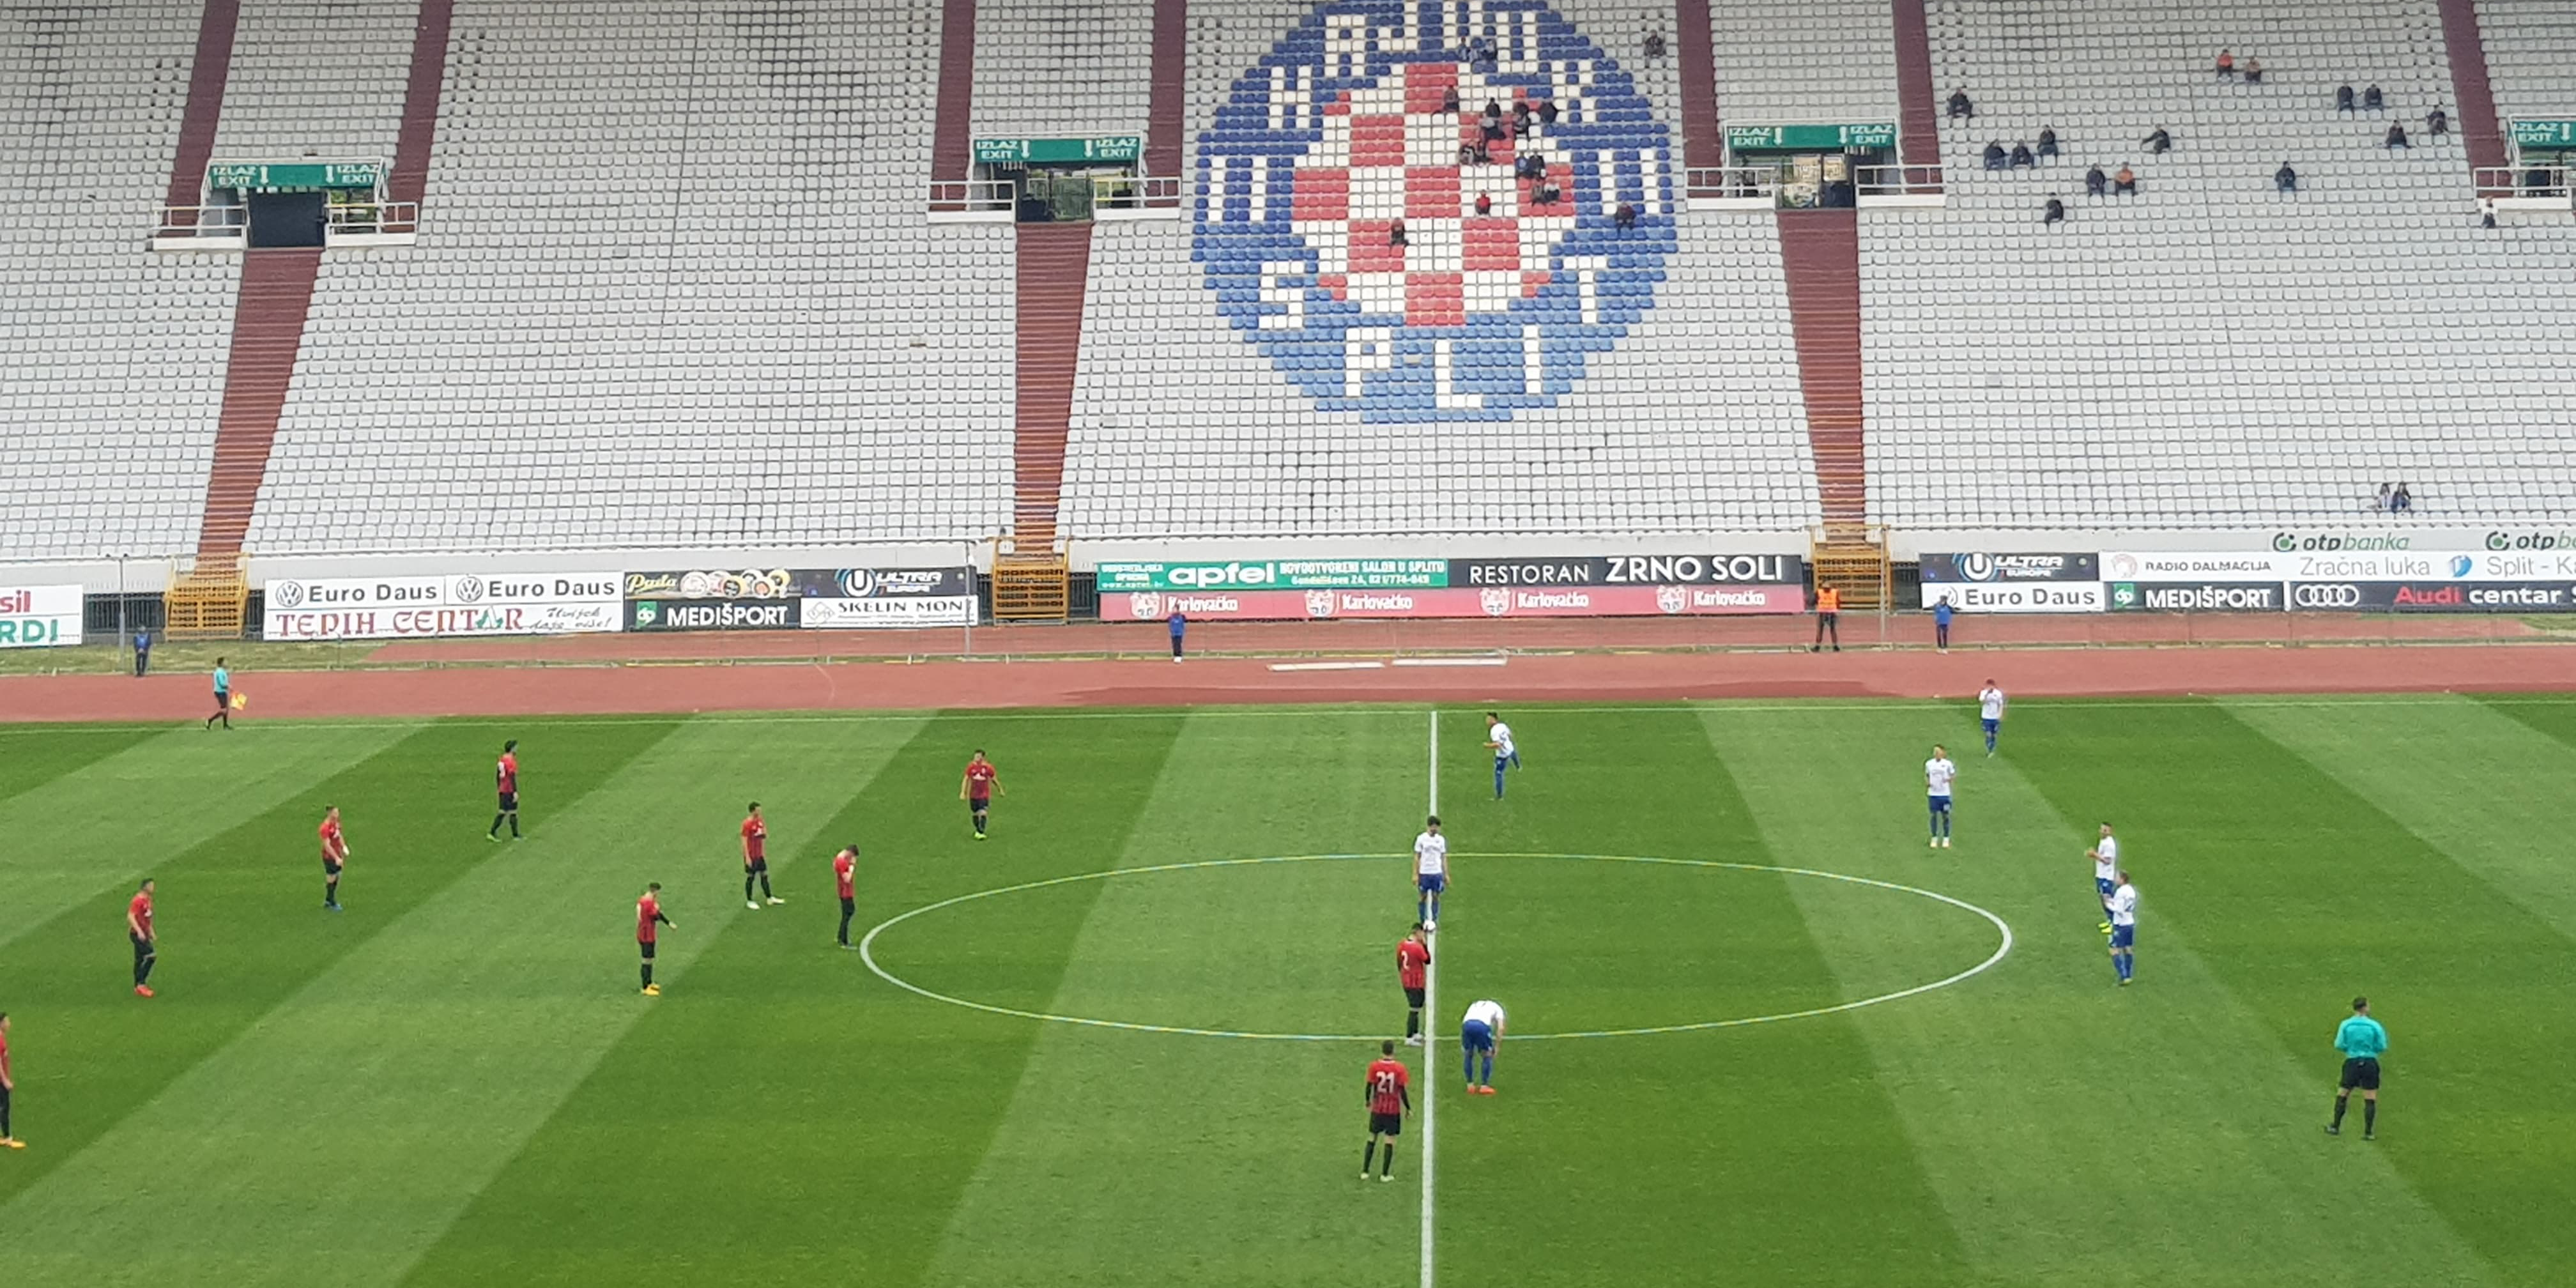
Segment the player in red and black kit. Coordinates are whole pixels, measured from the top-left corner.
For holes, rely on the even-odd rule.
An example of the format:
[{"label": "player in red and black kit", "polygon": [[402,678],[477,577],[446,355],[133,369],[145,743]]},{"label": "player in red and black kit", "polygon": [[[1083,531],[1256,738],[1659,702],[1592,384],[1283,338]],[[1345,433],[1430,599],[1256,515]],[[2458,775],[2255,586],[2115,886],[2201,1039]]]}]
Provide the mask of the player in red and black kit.
[{"label": "player in red and black kit", "polygon": [[1385,1157],[1379,1180],[1390,1181],[1397,1137],[1401,1133],[1404,1115],[1410,1110],[1409,1074],[1405,1066],[1394,1058],[1395,1042],[1389,1040],[1382,1043],[1382,1056],[1368,1065],[1365,1088],[1370,1114],[1369,1139],[1360,1176],[1362,1180],[1368,1179],[1380,1142],[1384,1141]]},{"label": "player in red and black kit", "polygon": [[504,819],[509,823],[513,840],[521,839],[518,812],[518,763],[514,752],[518,742],[514,739],[506,741],[496,766],[496,785],[498,800],[498,810],[487,835],[487,840],[498,841],[497,833]]},{"label": "player in red and black kit", "polygon": [[969,802],[976,840],[986,839],[990,800],[999,790],[997,768],[987,759],[983,750],[977,749],[966,768],[961,788],[961,798]]},{"label": "player in red and black kit", "polygon": [[1422,1018],[1426,1003],[1427,968],[1431,961],[1431,952],[1424,927],[1417,921],[1398,946],[1396,953],[1399,981],[1407,999],[1408,1013],[1405,1041],[1406,1045],[1421,1045],[1425,1040],[1422,1031]]},{"label": "player in red and black kit", "polygon": [[318,830],[320,840],[322,864],[326,879],[325,909],[336,912],[342,910],[336,898],[343,868],[350,853],[343,832],[338,808],[330,805]]},{"label": "player in red and black kit", "polygon": [[653,979],[659,925],[677,926],[663,912],[659,902],[660,883],[652,882],[637,902],[637,937],[641,959],[641,993],[647,996],[660,996],[660,991]]},{"label": "player in red and black kit", "polygon": [[25,1144],[13,1136],[11,1117],[12,1109],[11,1102],[14,1089],[14,1077],[9,1060],[8,1041],[9,1020],[6,1012],[0,1012],[0,1149],[24,1149]]},{"label": "player in red and black kit", "polygon": [[155,883],[149,877],[141,882],[137,893],[130,901],[126,919],[134,953],[134,991],[139,997],[150,998],[155,995],[147,982],[157,959],[157,940],[154,924],[153,898]]},{"label": "player in red and black kit", "polygon": [[762,897],[771,905],[783,904],[785,900],[772,894],[765,853],[766,827],[757,802],[751,802],[747,817],[740,826],[745,878],[744,889],[747,907],[756,910],[763,905],[752,898],[755,878]]},{"label": "player in red and black kit", "polygon": [[833,865],[840,908],[840,917],[837,941],[840,948],[845,950],[855,948],[850,939],[850,928],[855,912],[854,878],[857,849],[855,842],[844,846],[834,857]]}]

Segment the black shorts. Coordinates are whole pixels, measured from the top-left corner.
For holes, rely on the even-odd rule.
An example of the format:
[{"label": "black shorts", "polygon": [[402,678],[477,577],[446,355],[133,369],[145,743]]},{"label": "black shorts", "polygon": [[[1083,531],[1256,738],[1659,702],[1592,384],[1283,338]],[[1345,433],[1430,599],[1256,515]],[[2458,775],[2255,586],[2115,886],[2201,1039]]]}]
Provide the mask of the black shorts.
[{"label": "black shorts", "polygon": [[326,858],[321,862],[326,876],[333,877],[340,875],[344,865]]},{"label": "black shorts", "polygon": [[516,791],[503,791],[498,793],[498,808],[500,812],[509,813],[515,812],[519,809]]},{"label": "black shorts", "polygon": [[214,694],[214,699],[218,712],[229,711],[229,691],[218,690]]},{"label": "black shorts", "polygon": [[1424,1008],[1426,991],[1425,987],[1405,987],[1404,991],[1409,1008],[1418,1010]]},{"label": "black shorts", "polygon": [[746,859],[745,870],[747,875],[765,874],[768,870],[768,865],[765,858]]},{"label": "black shorts", "polygon": [[2339,1086],[2341,1090],[2349,1091],[2356,1088],[2372,1091],[2379,1090],[2381,1079],[2380,1065],[2375,1058],[2346,1059],[2343,1066]]},{"label": "black shorts", "polygon": [[133,935],[129,931],[129,938],[134,950],[135,956],[138,962],[146,957],[154,955],[156,948],[152,940]]},{"label": "black shorts", "polygon": [[1370,1115],[1370,1123],[1369,1130],[1372,1135],[1396,1136],[1401,1134],[1403,1118],[1401,1113],[1393,1114],[1379,1113],[1372,1111]]},{"label": "black shorts", "polygon": [[969,799],[970,811],[974,813],[984,813],[989,811],[990,803],[990,797],[975,797]]},{"label": "black shorts", "polygon": [[657,944],[651,940],[639,940],[639,946],[641,957],[646,961],[652,960],[655,956]]}]

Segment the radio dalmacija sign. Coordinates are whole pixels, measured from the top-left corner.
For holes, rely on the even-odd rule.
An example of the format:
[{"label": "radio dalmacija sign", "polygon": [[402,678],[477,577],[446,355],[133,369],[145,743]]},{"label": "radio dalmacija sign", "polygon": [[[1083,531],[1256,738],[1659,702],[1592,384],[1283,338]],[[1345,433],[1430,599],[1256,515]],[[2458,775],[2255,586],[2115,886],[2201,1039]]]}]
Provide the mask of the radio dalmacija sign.
[{"label": "radio dalmacija sign", "polygon": [[0,648],[75,645],[83,642],[85,596],[83,586],[76,585],[0,586]]},{"label": "radio dalmacija sign", "polygon": [[617,631],[619,627],[619,574],[604,571],[549,574],[494,573],[360,578],[270,579],[263,588],[264,637],[269,640],[387,639],[485,635],[545,635]]}]

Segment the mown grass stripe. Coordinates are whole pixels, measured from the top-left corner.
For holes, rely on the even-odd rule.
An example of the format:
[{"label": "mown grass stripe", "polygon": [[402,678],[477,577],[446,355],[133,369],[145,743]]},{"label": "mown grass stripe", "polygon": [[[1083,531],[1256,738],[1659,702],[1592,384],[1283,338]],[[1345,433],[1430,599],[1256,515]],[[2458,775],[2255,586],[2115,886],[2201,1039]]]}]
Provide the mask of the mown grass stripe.
[{"label": "mown grass stripe", "polygon": [[159,729],[71,726],[60,729],[53,737],[19,742],[0,754],[0,804],[58,779],[88,771],[98,761],[120,753],[149,738],[168,732],[167,725]]}]

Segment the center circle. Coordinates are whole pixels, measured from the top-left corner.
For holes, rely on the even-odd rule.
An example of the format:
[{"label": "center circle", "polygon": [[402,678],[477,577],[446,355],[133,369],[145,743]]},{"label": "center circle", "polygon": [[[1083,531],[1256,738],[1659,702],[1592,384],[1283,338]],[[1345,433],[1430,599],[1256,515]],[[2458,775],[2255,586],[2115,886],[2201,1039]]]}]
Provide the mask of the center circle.
[{"label": "center circle", "polygon": [[[1332,853],[1208,860],[1115,869],[1049,878],[960,895],[902,912],[869,929],[859,944],[861,958],[870,971],[890,984],[927,999],[985,1013],[1053,1023],[1161,1034],[1267,1041],[1340,1043],[1382,1041],[1385,1033],[1293,1033],[1220,1029],[1057,1014],[993,1004],[943,993],[905,979],[877,959],[876,944],[881,935],[906,921],[967,903],[1084,882],[1187,871],[1311,863],[1401,860],[1405,855]],[[1512,1034],[1514,1042],[1643,1036],[1742,1027],[1838,1014],[1917,996],[1967,981],[2001,963],[2015,944],[2011,927],[1995,912],[1952,896],[1892,881],[1789,866],[1647,856],[1559,853],[1460,853],[1452,858],[1532,859],[1653,865],[1770,874],[1835,882],[1911,895],[1972,913],[1988,922],[1998,934],[1998,945],[1983,961],[1943,978],[1838,1004],[1774,1013],[1635,1027]]]}]

